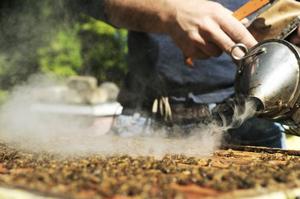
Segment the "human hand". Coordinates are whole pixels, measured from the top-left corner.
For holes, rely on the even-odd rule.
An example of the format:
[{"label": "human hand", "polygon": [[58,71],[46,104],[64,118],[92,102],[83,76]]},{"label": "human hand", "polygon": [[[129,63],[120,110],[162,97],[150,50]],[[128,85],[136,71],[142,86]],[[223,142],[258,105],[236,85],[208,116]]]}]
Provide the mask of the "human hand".
[{"label": "human hand", "polygon": [[173,6],[174,15],[168,29],[168,35],[170,35],[186,57],[190,57],[194,59],[198,58],[203,59],[213,56],[219,56],[223,51],[230,53],[232,47],[237,43],[243,43],[249,48],[255,45],[257,42],[244,26],[244,25],[232,16],[232,12],[215,2],[204,0],[190,0],[186,1],[178,0],[173,0]]},{"label": "human hand", "polygon": [[300,47],[300,26],[299,26],[295,34],[291,37],[290,42]]}]

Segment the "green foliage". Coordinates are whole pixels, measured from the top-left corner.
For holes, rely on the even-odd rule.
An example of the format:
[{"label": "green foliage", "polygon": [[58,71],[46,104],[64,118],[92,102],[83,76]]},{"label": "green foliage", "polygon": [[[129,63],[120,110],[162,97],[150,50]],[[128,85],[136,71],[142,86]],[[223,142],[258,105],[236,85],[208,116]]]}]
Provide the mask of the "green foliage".
[{"label": "green foliage", "polygon": [[97,77],[100,81],[113,81],[120,84],[125,75],[127,71],[126,57],[128,49],[127,48],[127,31],[123,29],[116,29],[109,25],[105,23],[95,19],[91,18],[86,18],[86,22],[81,25],[81,29],[80,33],[82,41],[86,71],[89,75],[93,75]]},{"label": "green foliage", "polygon": [[86,22],[81,25],[81,29],[84,31],[87,31],[92,32],[98,35],[104,35],[109,36],[117,34],[121,34],[124,36],[126,36],[126,31],[122,30],[117,30],[111,26],[103,22],[90,17],[87,17],[86,15],[85,20]]},{"label": "green foliage", "polygon": [[41,48],[46,46],[64,22],[68,20],[64,5],[63,4],[64,0],[59,0],[55,1],[49,0],[36,1],[28,0],[19,1],[15,0],[5,0],[0,2],[0,30],[1,34],[0,39],[0,89],[4,89],[7,90],[18,84],[26,81],[28,77],[35,73],[39,72],[40,68],[38,61],[37,49]]},{"label": "green foliage", "polygon": [[69,1],[60,0],[54,1],[48,0],[36,1],[26,0],[22,1],[12,0],[11,1],[5,0],[2,8],[0,5],[0,12],[4,17],[0,18],[1,31],[0,44],[0,89],[8,90],[14,86],[27,80],[30,75],[41,72],[62,77],[67,77],[73,75],[88,75],[95,76],[100,82],[105,81],[114,81],[120,85],[127,71],[126,57],[127,53],[127,31],[120,29],[116,29],[105,23],[87,16],[83,16],[76,10],[76,6],[67,6],[66,1],[73,5],[75,1]]},{"label": "green foliage", "polygon": [[77,28],[72,29],[68,29],[64,31],[59,31],[50,43],[49,46],[46,46],[38,50],[40,70],[45,73],[53,73],[56,75],[65,77],[75,75],[79,72],[82,67],[83,62],[81,54],[81,44],[79,39],[77,35]]},{"label": "green foliage", "polygon": [[4,103],[8,96],[8,92],[4,90],[0,90],[0,106],[3,102]]},{"label": "green foliage", "polygon": [[66,77],[73,75],[79,74],[89,75],[97,77],[100,82],[107,81],[114,81],[120,85],[127,71],[126,57],[127,51],[127,31],[120,29],[116,29],[105,23],[92,18],[86,17],[84,22],[80,24],[58,32],[49,45],[39,49],[38,51],[39,59],[39,65],[42,72],[47,73],[52,73],[59,76]]}]

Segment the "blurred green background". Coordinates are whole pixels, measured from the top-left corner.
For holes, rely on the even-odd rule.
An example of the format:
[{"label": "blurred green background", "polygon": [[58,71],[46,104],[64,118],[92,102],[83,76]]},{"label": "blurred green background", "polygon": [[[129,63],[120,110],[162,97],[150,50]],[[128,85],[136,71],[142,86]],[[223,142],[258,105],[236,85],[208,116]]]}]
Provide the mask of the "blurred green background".
[{"label": "blurred green background", "polygon": [[127,48],[127,31],[120,29],[116,29],[98,20],[76,10],[80,5],[74,6],[75,0],[58,0],[54,1],[50,0],[25,0],[21,1],[13,0],[5,0],[0,2],[0,101],[3,101],[8,91],[14,86],[26,81],[31,74],[38,73],[52,74],[61,77],[66,77],[74,75],[90,75],[96,77],[100,83],[104,81],[113,81],[120,86],[127,70],[126,60]]}]

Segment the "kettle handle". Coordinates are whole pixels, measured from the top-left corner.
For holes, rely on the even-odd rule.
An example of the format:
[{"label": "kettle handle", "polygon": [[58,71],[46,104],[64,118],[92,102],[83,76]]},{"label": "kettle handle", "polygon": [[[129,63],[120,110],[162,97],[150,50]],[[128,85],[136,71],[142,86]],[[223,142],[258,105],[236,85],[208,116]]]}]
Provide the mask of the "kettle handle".
[{"label": "kettle handle", "polygon": [[[231,49],[230,55],[234,61],[239,62],[240,62],[244,59],[251,57],[260,55],[266,53],[266,51],[267,51],[265,47],[257,49],[258,50],[250,51],[250,54],[249,51],[245,44],[241,43],[238,43],[234,45]],[[234,54],[234,52],[238,47],[244,54],[243,56],[238,56]]]},{"label": "kettle handle", "polygon": [[[234,61],[238,62],[245,58],[245,56],[248,52],[248,49],[245,44],[241,43],[238,43],[233,46],[232,47],[230,53],[230,55]],[[239,56],[234,53],[236,49],[240,49],[244,54],[243,56]]]}]

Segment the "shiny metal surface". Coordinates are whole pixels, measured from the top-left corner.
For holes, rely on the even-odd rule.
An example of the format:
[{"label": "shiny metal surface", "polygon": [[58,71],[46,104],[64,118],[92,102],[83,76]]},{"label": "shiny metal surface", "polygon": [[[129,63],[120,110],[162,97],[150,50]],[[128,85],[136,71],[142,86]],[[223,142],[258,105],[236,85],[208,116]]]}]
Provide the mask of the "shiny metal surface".
[{"label": "shiny metal surface", "polygon": [[[260,43],[251,49],[246,53],[245,58],[240,60],[238,64],[239,68],[236,79],[236,93],[244,95],[251,98],[252,97],[258,99],[262,104],[262,110],[261,114],[267,118],[274,119],[285,117],[294,109],[299,96],[300,89],[299,84],[300,75],[299,68],[299,53],[295,47],[287,41],[276,39],[272,39]],[[263,53],[255,53],[261,51],[262,51],[263,48]]]}]

